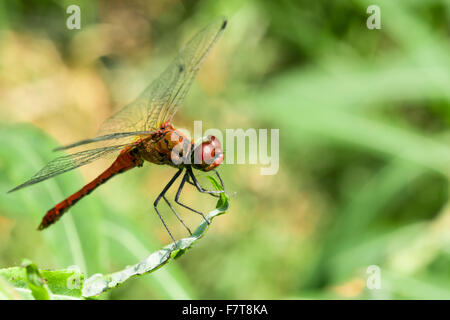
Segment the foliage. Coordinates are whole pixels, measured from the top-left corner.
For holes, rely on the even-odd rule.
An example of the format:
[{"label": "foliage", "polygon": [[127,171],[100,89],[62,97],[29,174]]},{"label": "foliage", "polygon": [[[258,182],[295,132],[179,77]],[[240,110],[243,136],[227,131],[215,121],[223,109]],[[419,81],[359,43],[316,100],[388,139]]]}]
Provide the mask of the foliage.
[{"label": "foliage", "polygon": [[[9,282],[4,284],[17,293],[17,296],[3,297],[6,299],[17,298],[30,300],[34,299],[39,300],[72,300],[81,299],[81,291],[78,285],[83,282],[83,276],[79,271],[66,269],[64,270],[39,270],[37,266],[30,261],[25,259],[20,267],[12,267],[4,269],[0,269],[0,277]],[[75,279],[78,283],[74,283]]]},{"label": "foliage", "polygon": [[[192,120],[203,120],[203,128],[272,128],[280,130],[280,169],[276,176],[260,176],[260,165],[224,165],[219,168],[228,190],[237,191],[230,213],[214,223],[214,231],[186,256],[144,277],[126,283],[100,298],[121,299],[272,299],[295,298],[338,299],[421,299],[450,297],[450,233],[448,191],[450,100],[450,44],[448,33],[450,6],[449,1],[324,1],[198,1],[190,3],[79,1],[83,18],[81,31],[65,29],[65,2],[0,2],[0,113],[2,120],[0,135],[0,251],[0,266],[18,265],[27,256],[41,268],[62,270],[76,264],[84,274],[110,274],[136,262],[164,245],[168,238],[155,215],[151,203],[174,170],[150,166],[119,176],[82,201],[51,228],[42,233],[33,231],[46,211],[106,167],[100,163],[7,196],[6,191],[27,179],[55,155],[49,151],[58,145],[93,136],[102,120],[130,101],[166,66],[182,43],[216,16],[227,15],[230,21],[220,41],[202,69],[173,123],[177,126],[192,129]],[[206,213],[213,204],[190,188],[183,197],[185,201]],[[381,7],[381,30],[366,28],[367,6],[374,4]],[[383,287],[377,291],[366,288],[368,266],[380,266]],[[0,297],[17,297],[22,292],[0,279]],[[165,207],[170,228],[182,238],[186,235]],[[180,211],[193,226],[198,224],[196,217]],[[33,125],[10,125],[25,121]]]},{"label": "foliage", "polygon": [[[103,293],[122,284],[130,278],[151,273],[163,266],[172,259],[179,259],[187,250],[191,248],[196,241],[204,236],[212,221],[215,217],[224,213],[228,209],[229,203],[228,195],[222,193],[219,198],[216,209],[208,214],[205,218],[210,222],[202,221],[190,237],[179,240],[175,243],[166,246],[162,249],[153,253],[137,264],[111,274],[103,275],[98,273],[84,280],[84,275],[79,271],[79,267],[75,269],[53,270],[39,270],[37,266],[27,259],[23,262],[21,267],[13,267],[5,269],[0,269],[0,278],[6,279],[10,284],[0,282],[1,287],[2,299],[10,299],[17,298],[43,300],[58,299],[83,299],[98,296]],[[221,190],[221,186],[214,177],[209,177],[211,181],[217,190]],[[14,294],[19,290],[21,294]]]}]

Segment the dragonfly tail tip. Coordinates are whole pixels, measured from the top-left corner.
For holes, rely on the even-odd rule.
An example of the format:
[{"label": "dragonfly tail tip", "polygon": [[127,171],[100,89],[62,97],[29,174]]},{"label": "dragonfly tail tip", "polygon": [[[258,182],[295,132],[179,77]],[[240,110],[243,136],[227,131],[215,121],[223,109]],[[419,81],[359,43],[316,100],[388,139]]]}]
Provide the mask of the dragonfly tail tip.
[{"label": "dragonfly tail tip", "polygon": [[11,193],[17,190],[18,189],[20,188],[18,187],[16,187],[12,189],[8,191],[7,190],[7,194]]},{"label": "dragonfly tail tip", "polygon": [[225,27],[227,26],[227,19],[225,19],[223,23],[221,28],[222,30],[226,28]]}]

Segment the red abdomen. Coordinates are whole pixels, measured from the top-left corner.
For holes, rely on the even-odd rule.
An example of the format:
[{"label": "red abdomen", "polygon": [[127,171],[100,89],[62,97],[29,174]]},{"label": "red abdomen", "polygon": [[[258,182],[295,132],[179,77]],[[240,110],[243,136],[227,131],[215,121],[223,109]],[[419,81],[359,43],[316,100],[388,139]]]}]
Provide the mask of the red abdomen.
[{"label": "red abdomen", "polygon": [[82,198],[90,193],[99,186],[107,181],[115,175],[124,172],[137,166],[142,166],[143,161],[135,149],[125,149],[118,157],[111,166],[91,182],[75,193],[56,205],[47,212],[37,230],[42,230],[57,221],[65,212]]}]

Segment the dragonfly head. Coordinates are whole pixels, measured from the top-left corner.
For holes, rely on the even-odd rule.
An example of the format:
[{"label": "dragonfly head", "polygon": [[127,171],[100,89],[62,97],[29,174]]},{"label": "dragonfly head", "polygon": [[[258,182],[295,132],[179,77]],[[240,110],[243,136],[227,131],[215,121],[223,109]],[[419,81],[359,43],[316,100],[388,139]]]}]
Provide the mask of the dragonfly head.
[{"label": "dragonfly head", "polygon": [[217,167],[223,162],[224,158],[224,154],[220,142],[216,137],[212,136],[208,136],[205,141],[204,141],[194,149],[194,151],[192,154],[192,166],[196,169],[207,172]]}]

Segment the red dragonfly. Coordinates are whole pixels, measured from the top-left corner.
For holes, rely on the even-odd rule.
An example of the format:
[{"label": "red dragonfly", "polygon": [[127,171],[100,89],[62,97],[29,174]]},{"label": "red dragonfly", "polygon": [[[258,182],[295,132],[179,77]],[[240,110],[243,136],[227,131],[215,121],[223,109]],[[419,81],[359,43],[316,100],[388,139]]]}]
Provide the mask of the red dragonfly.
[{"label": "red dragonfly", "polygon": [[[204,214],[178,201],[186,182],[193,185],[201,192],[215,196],[224,191],[223,181],[215,168],[222,163],[224,156],[220,142],[213,136],[206,137],[201,144],[197,145],[181,132],[171,125],[172,119],[182,102],[203,62],[225,29],[227,22],[223,17],[216,20],[197,33],[179,52],[174,60],[157,79],[152,82],[136,100],[112,116],[103,123],[98,134],[95,138],[83,140],[54,150],[64,150],[81,146],[86,150],[56,158],[50,162],[27,181],[8,192],[11,192],[29,186],[90,163],[98,159],[109,156],[117,157],[112,165],[91,182],[49,210],[44,217],[37,230],[43,230],[60,219],[63,214],[85,196],[117,174],[142,166],[145,160],[160,165],[170,165],[178,170],[155,200],[154,205],[155,210],[173,241],[176,242],[158,210],[158,204],[162,198],[191,235],[192,234],[165,196],[167,191],[185,170],[175,198],[176,203],[200,215],[209,223]],[[213,170],[219,178],[223,190],[217,191],[203,189],[194,174],[193,169],[207,172]]]}]

